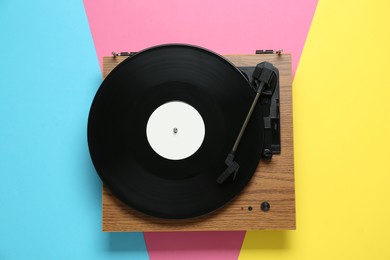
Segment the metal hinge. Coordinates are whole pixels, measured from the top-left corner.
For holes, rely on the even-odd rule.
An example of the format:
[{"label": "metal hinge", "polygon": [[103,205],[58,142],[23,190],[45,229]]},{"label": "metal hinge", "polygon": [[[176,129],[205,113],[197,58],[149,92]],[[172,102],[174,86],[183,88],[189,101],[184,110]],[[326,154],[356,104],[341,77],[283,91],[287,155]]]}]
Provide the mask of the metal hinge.
[{"label": "metal hinge", "polygon": [[113,57],[120,56],[127,56],[131,57],[135,55],[136,54],[138,53],[136,52],[123,52],[115,53],[117,52],[112,52]]},{"label": "metal hinge", "polygon": [[280,55],[283,51],[283,49],[278,49],[280,50],[256,50],[256,54],[276,54]]}]

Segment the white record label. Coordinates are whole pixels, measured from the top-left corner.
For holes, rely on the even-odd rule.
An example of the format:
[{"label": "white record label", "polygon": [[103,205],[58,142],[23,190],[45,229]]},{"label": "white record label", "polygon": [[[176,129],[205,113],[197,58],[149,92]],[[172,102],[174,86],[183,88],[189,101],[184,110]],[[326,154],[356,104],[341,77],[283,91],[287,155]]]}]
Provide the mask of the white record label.
[{"label": "white record label", "polygon": [[151,115],[147,123],[146,132],[148,142],[155,152],[166,159],[175,160],[179,160],[187,158],[195,153],[200,147],[204,139],[205,133],[205,127],[203,119],[197,110],[187,103],[179,101],[172,101],[164,104],[157,108]]}]

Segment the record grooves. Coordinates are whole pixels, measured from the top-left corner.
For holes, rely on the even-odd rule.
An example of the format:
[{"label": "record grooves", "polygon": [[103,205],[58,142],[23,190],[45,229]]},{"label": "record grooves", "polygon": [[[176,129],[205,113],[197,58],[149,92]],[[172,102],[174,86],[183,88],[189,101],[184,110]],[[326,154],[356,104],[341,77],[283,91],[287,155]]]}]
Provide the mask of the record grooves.
[{"label": "record grooves", "polygon": [[[93,163],[102,180],[118,198],[133,208],[150,215],[162,218],[176,219],[196,217],[214,211],[231,200],[246,186],[255,171],[259,161],[263,143],[263,119],[260,107],[256,107],[236,155],[236,160],[242,166],[235,180],[231,179],[220,185],[214,181],[225,168],[224,161],[231,148],[255,94],[244,75],[234,66],[222,57],[210,51],[190,45],[162,45],[145,50],[119,64],[104,80],[95,97],[91,107],[88,123],[88,143]],[[158,107],[172,101],[178,101],[188,104],[198,111],[204,121],[205,131],[203,142],[197,151],[189,157],[179,160],[172,160],[162,157],[153,150],[146,135],[146,126],[151,115]]]}]

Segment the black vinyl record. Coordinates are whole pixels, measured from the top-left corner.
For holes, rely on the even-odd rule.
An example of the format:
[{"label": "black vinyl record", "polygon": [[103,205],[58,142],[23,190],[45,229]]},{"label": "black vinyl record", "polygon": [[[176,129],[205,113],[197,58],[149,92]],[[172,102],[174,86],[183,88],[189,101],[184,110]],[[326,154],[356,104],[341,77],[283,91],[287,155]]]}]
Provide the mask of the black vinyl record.
[{"label": "black vinyl record", "polygon": [[[234,66],[222,57],[205,49],[188,45],[173,44],[159,46],[147,49],[123,61],[108,75],[101,85],[93,101],[90,111],[88,125],[88,144],[93,163],[101,179],[118,198],[130,206],[144,213],[161,218],[179,219],[199,216],[216,210],[234,198],[249,182],[257,167],[262,149],[263,141],[263,119],[260,107],[256,107],[236,153],[236,160],[241,166],[235,179],[231,178],[221,185],[216,182],[217,177],[226,169],[225,160],[233,145],[252,102],[255,94],[244,75]],[[151,114],[160,106],[170,101],[181,101],[190,105],[198,111],[204,121],[205,131],[203,142],[197,151],[187,158],[176,160],[167,159],[154,152],[146,136],[146,125]]]}]

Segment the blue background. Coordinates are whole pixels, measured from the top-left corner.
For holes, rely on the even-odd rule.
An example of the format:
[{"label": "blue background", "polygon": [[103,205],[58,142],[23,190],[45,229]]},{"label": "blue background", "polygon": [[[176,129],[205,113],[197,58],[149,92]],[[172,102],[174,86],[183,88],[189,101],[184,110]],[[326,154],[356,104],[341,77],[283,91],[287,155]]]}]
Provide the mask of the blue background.
[{"label": "blue background", "polygon": [[101,183],[96,174],[90,159],[87,144],[86,130],[89,108],[95,93],[101,81],[101,75],[82,1],[57,1],[41,0],[37,1],[1,0],[0,8],[0,179],[0,259],[127,259],[131,258],[148,259],[147,253],[142,233],[101,233]]}]

